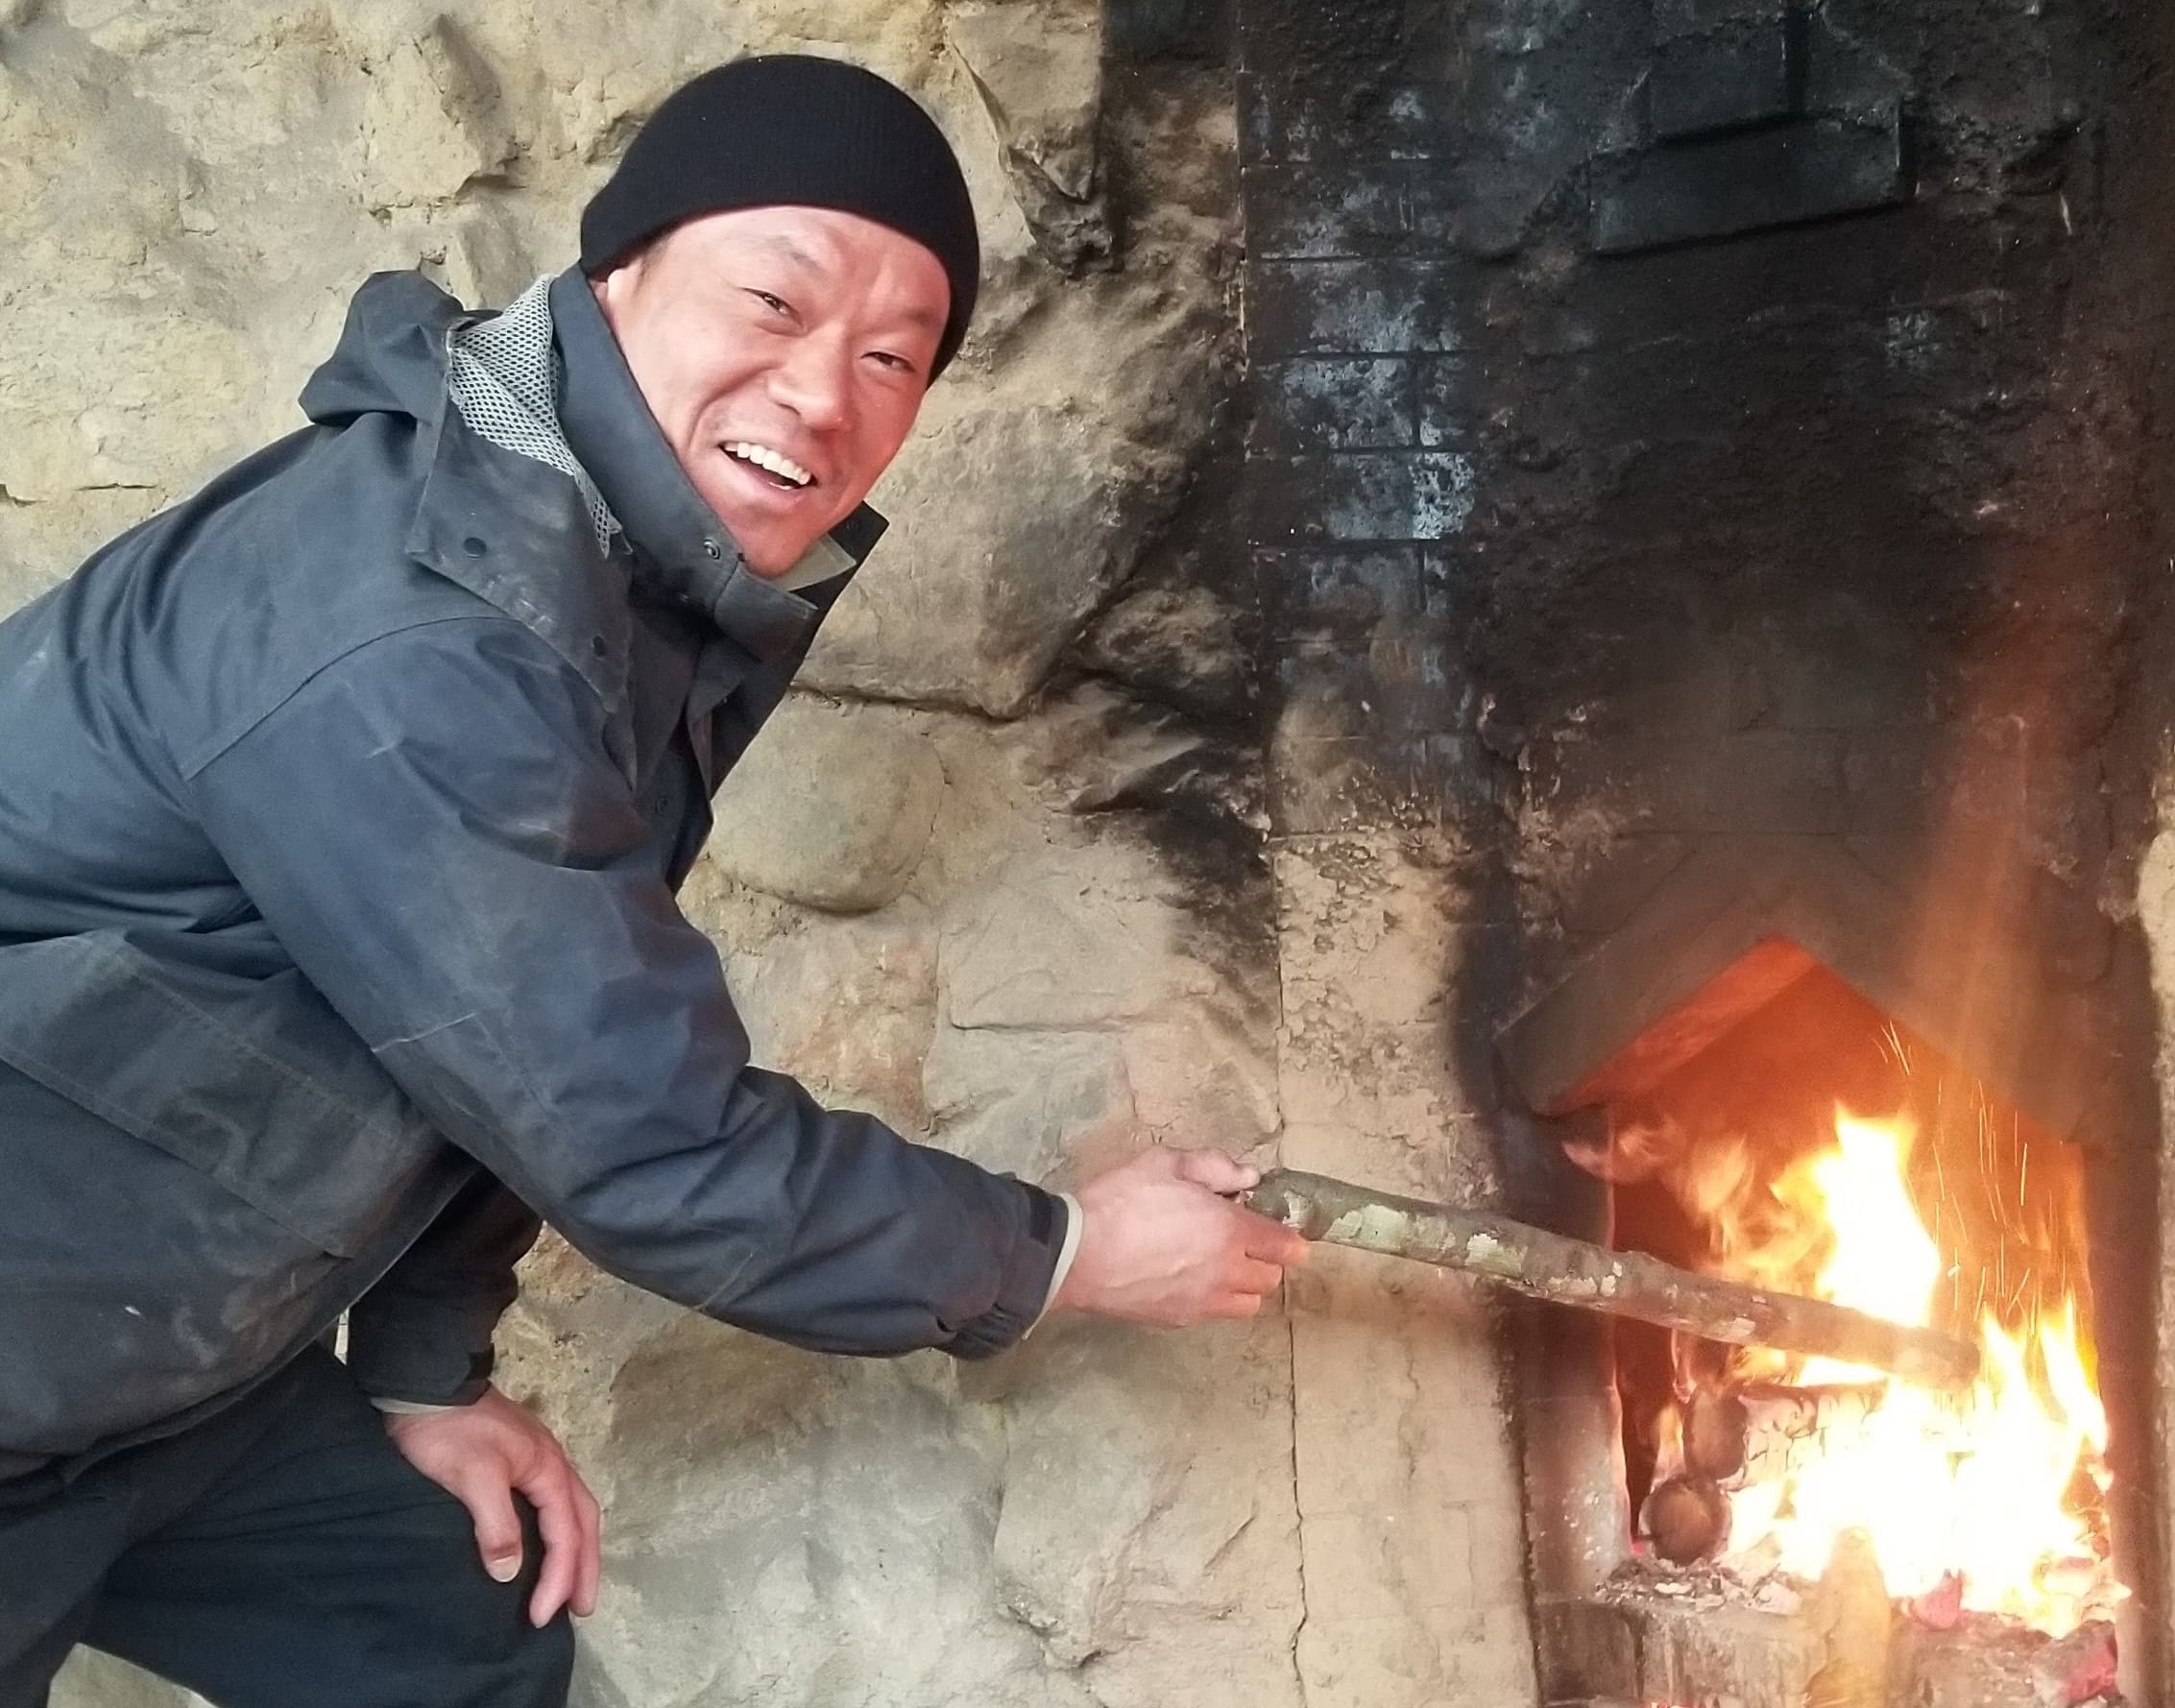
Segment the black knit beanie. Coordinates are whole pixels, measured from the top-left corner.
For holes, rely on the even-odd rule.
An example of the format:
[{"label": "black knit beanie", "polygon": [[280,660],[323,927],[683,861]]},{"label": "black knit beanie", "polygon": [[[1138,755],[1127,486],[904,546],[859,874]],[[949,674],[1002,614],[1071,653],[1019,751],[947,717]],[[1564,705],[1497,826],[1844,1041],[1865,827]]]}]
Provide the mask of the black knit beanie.
[{"label": "black knit beanie", "polygon": [[588,204],[581,219],[581,268],[593,278],[638,246],[692,217],[737,208],[799,204],[845,211],[881,223],[922,244],[939,259],[951,284],[949,312],[930,378],[942,372],[964,339],[976,300],[980,256],[973,208],[957,159],[936,124],[909,95],[876,74],[844,61],[797,54],[745,58],[704,72],[670,95],[639,132],[614,174]]}]

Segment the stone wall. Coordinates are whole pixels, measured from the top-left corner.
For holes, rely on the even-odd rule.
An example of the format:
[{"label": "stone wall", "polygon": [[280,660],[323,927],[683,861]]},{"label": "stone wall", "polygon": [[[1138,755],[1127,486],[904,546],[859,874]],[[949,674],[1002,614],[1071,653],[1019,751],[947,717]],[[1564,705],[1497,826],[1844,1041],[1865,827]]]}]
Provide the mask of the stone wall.
[{"label": "stone wall", "polygon": [[[978,331],[878,498],[898,525],[833,621],[799,694],[728,792],[689,906],[721,945],[763,1060],[912,1134],[1059,1185],[1139,1143],[1174,1140],[1263,1153],[1283,1120],[1277,1021],[1287,1005],[1331,1039],[1343,997],[1320,969],[1279,990],[1252,719],[1251,613],[1229,528],[1237,195],[1231,69],[1215,8],[1066,0],[757,0],[740,7],[379,0],[0,0],[0,608],[32,597],[105,539],[298,421],[291,400],[369,270],[419,267],[471,302],[495,303],[571,256],[575,215],[646,109],[686,74],[745,49],[846,53],[898,77],[935,108],[968,162],[988,254]],[[1300,1549],[1290,1324],[1281,1317],[1168,1337],[1062,1320],[993,1365],[822,1360],[761,1342],[632,1293],[546,1239],[502,1336],[504,1383],[561,1429],[607,1507],[607,1585],[582,1639],[579,1702],[1226,1707],[1414,1699],[1358,1664],[1370,1584],[1346,1571],[1295,1665],[1315,1555]],[[1364,1446],[1457,1455],[1467,1375],[1458,1355],[1322,1377],[1355,1418],[1380,1383],[1439,1434]],[[1301,1414],[1309,1522],[1341,1559],[1364,1560],[1384,1512],[1323,1495],[1355,1447],[1333,1407]],[[170,1693],[96,1657],[78,1657],[60,1693],[71,1708],[170,1700]],[[1495,1535],[1460,1520],[1441,1528],[1446,1582]],[[1344,1359],[1386,1332],[1356,1289]],[[1283,886],[1292,910],[1331,904],[1298,876]]]}]

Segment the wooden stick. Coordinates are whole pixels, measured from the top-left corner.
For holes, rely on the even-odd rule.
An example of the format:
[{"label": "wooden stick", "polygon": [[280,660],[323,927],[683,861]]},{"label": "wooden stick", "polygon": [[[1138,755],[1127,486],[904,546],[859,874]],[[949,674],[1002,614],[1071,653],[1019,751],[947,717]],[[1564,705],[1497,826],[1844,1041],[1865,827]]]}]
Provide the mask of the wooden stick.
[{"label": "wooden stick", "polygon": [[1697,1336],[1735,1344],[1762,1345],[1870,1366],[1933,1388],[1968,1385],[1978,1375],[1979,1350],[1968,1342],[1937,1332],[1901,1326],[1835,1304],[1760,1289],[1674,1267],[1643,1254],[1615,1251],[1492,1215],[1373,1191],[1341,1180],[1296,1170],[1270,1169],[1246,1197],[1252,1208],[1314,1240],[1331,1242],[1479,1274],[1536,1300],[1651,1322]]}]

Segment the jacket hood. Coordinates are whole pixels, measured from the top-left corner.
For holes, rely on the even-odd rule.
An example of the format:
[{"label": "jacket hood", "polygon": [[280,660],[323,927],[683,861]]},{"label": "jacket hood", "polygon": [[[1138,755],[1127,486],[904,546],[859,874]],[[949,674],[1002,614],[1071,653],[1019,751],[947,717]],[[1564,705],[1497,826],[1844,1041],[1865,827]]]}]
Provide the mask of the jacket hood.
[{"label": "jacket hood", "polygon": [[416,272],[379,272],[369,277],[351,299],[340,339],[330,357],[313,373],[298,399],[311,422],[338,426],[370,412],[403,414],[424,423],[438,420],[445,403],[448,331],[469,314],[455,299]]}]

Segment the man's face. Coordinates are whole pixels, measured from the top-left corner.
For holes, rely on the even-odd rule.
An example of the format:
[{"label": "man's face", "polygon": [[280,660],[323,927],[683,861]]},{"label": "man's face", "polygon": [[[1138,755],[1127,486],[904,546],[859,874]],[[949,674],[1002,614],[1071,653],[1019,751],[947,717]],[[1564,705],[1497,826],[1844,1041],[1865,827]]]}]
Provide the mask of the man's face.
[{"label": "man's face", "polygon": [[687,474],[759,574],[780,575],[861,501],[899,450],[918,413],[948,312],[950,284],[934,254],[908,237],[858,216],[827,209],[777,206],[713,214],[689,221],[595,282],[593,289],[634,378]]}]

